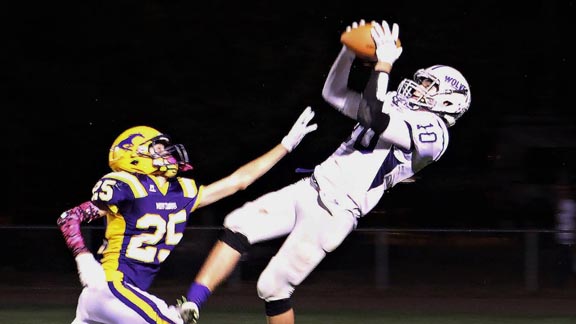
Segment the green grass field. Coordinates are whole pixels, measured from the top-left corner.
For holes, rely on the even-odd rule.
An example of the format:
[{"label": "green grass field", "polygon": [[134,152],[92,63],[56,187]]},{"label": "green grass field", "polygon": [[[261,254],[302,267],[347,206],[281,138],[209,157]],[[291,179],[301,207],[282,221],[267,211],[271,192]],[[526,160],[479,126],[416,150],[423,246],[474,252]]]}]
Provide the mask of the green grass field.
[{"label": "green grass field", "polygon": [[[576,323],[576,318],[572,316],[546,316],[540,315],[536,316],[510,315],[496,315],[460,313],[424,313],[420,312],[402,313],[371,311],[315,311],[306,310],[297,313],[297,324],[316,324],[323,323],[338,324],[379,324],[383,323],[406,324],[474,324],[496,323],[503,324],[561,324]],[[56,324],[71,323],[74,312],[74,307],[50,306],[33,306],[27,307],[21,306],[17,308],[8,309],[0,308],[0,323],[7,324]],[[219,309],[206,309],[201,315],[201,324],[243,324],[266,323],[262,313],[252,309],[243,311],[236,309],[231,310]]]},{"label": "green grass field", "polygon": [[[292,303],[295,309],[297,324],[387,324],[499,324],[576,324],[576,289],[570,285],[560,290],[543,288],[536,292],[526,292],[522,287],[495,285],[483,287],[441,284],[431,285],[396,285],[383,289],[357,281],[352,282],[336,274],[330,277],[312,276],[292,297]],[[38,276],[28,273],[5,273],[4,279],[0,284],[0,324],[70,324],[74,317],[76,304],[81,289],[75,274]],[[201,311],[200,324],[265,324],[264,307],[256,292],[256,282],[252,279],[222,285],[212,296]],[[179,297],[188,285],[181,284],[182,278],[158,280],[150,292],[171,304]]]}]

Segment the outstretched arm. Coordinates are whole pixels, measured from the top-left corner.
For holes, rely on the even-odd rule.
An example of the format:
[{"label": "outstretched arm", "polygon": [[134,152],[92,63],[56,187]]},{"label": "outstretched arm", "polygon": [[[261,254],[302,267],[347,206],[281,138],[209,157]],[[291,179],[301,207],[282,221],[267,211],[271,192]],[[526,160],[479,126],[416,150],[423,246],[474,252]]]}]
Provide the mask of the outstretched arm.
[{"label": "outstretched arm", "polygon": [[301,141],[305,135],[317,129],[317,124],[308,125],[314,115],[314,111],[308,106],[296,121],[287,135],[282,139],[281,143],[277,145],[269,151],[259,157],[244,165],[228,176],[208,185],[203,188],[202,197],[198,207],[203,207],[235,193],[240,190],[244,190],[255,181],[266,173],[286,155],[294,149]]},{"label": "outstretched arm", "polygon": [[371,35],[374,41],[376,48],[377,63],[375,64],[371,82],[375,83],[375,89],[372,89],[368,92],[365,91],[365,96],[369,98],[375,98],[383,102],[387,92],[390,72],[395,61],[399,58],[402,53],[403,49],[399,44],[399,26],[395,22],[391,30],[386,20],[381,23],[373,22],[372,23]]},{"label": "outstretched arm", "polygon": [[[360,93],[349,88],[348,84],[351,68],[355,58],[355,54],[345,46],[342,46],[341,50],[332,65],[323,87],[322,94],[324,100],[336,109],[345,115],[357,121],[357,114],[361,97]],[[366,24],[362,19],[359,23],[354,22],[351,26],[347,26],[347,30]]]},{"label": "outstretched arm", "polygon": [[[395,61],[402,54],[402,47],[395,46],[399,36],[399,26],[394,23],[392,31],[385,20],[382,24],[372,21],[371,34],[376,46],[376,55],[378,60],[375,65],[365,89],[361,94],[348,87],[350,71],[355,57],[354,53],[343,46],[331,68],[325,82],[322,92],[323,98],[332,106],[345,115],[378,132],[382,132],[386,127],[389,116],[382,114],[382,105],[388,88],[389,74]],[[365,21],[361,20],[347,27],[348,30],[365,25]]]},{"label": "outstretched arm", "polygon": [[394,24],[391,31],[387,22],[382,20],[382,24],[373,21],[372,24],[371,34],[376,46],[377,63],[376,63],[365,88],[363,92],[363,99],[360,103],[360,108],[358,114],[358,121],[364,126],[372,129],[379,134],[388,128],[390,120],[390,116],[385,112],[382,111],[383,103],[386,99],[386,95],[388,90],[389,74],[392,70],[392,66],[402,53],[402,47],[397,46],[399,34],[399,28],[397,24]]},{"label": "outstretched arm", "polygon": [[399,33],[399,28],[397,24],[393,24],[392,30],[385,20],[380,24],[372,21],[372,27],[371,34],[376,46],[376,52],[378,61],[375,65],[363,94],[364,100],[361,102],[366,103],[368,109],[361,109],[359,120],[363,125],[372,129],[382,137],[399,147],[407,150],[412,148],[412,143],[410,130],[403,119],[390,115],[388,111],[383,111],[383,108],[390,105],[384,101],[392,99],[387,97],[389,78],[389,74],[392,70],[392,66],[402,53],[403,50],[398,41]]},{"label": "outstretched arm", "polygon": [[[343,46],[333,64],[325,81],[322,92],[322,95],[325,101],[335,108],[349,117],[355,119],[356,115],[352,112],[347,112],[344,108],[348,106],[353,106],[349,103],[353,102],[357,103],[360,99],[360,93],[348,88],[349,74],[355,57],[354,53],[347,49],[346,46]],[[347,101],[349,102],[347,106]]]}]

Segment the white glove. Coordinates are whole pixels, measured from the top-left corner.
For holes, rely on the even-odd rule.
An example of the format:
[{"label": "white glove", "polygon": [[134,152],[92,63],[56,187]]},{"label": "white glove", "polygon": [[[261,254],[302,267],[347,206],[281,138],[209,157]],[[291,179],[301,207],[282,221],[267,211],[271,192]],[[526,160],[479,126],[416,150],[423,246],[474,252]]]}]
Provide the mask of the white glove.
[{"label": "white glove", "polygon": [[391,31],[387,22],[383,20],[381,25],[376,22],[372,22],[371,34],[376,46],[376,55],[379,62],[385,62],[391,65],[399,58],[402,52],[403,48],[396,45],[399,35],[399,26],[395,23],[394,23]]},{"label": "white glove", "polygon": [[317,129],[317,124],[308,125],[308,124],[315,114],[311,107],[307,107],[300,116],[294,124],[288,134],[282,139],[281,143],[290,153],[301,141],[305,135]]},{"label": "white glove", "polygon": [[79,253],[75,258],[76,263],[79,276],[81,282],[84,287],[100,287],[106,284],[106,280],[105,275],[103,269],[101,265],[94,257],[91,253]]}]

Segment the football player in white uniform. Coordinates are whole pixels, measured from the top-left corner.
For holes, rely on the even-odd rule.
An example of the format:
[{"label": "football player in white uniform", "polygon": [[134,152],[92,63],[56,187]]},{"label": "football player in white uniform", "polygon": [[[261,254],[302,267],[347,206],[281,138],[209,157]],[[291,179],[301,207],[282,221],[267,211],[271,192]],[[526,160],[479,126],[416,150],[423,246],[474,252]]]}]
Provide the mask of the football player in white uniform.
[{"label": "football player in white uniform", "polygon": [[[355,54],[344,46],[332,66],[325,82],[322,94],[325,100],[343,114],[357,121],[350,136],[326,160],[315,167],[312,175],[276,191],[264,195],[231,212],[224,220],[224,232],[211,251],[187,293],[187,301],[182,309],[197,317],[198,310],[222,281],[226,279],[245,252],[255,243],[288,235],[285,241],[260,275],[257,284],[258,296],[264,300],[268,324],[294,324],[294,313],[290,301],[294,289],[309,275],[328,253],[337,248],[357,224],[358,220],[374,208],[387,189],[408,178],[443,155],[449,142],[448,128],[469,108],[471,97],[468,83],[461,73],[449,66],[437,65],[418,70],[412,79],[402,80],[396,91],[387,91],[390,72],[393,64],[402,52],[402,47],[396,47],[399,31],[397,23],[390,29],[387,21],[380,23],[373,22],[371,33],[376,44],[377,60],[363,93],[348,88],[348,81]],[[366,22],[361,21],[347,28],[356,28]]]}]

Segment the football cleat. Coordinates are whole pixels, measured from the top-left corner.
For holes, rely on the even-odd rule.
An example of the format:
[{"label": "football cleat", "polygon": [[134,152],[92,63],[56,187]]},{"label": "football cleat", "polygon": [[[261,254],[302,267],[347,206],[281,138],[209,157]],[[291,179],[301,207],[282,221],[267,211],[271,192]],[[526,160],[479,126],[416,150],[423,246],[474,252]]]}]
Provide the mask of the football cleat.
[{"label": "football cleat", "polygon": [[197,324],[199,317],[199,309],[197,305],[193,302],[187,301],[185,297],[182,297],[182,299],[178,300],[177,307],[179,314],[182,319],[184,324]]}]

